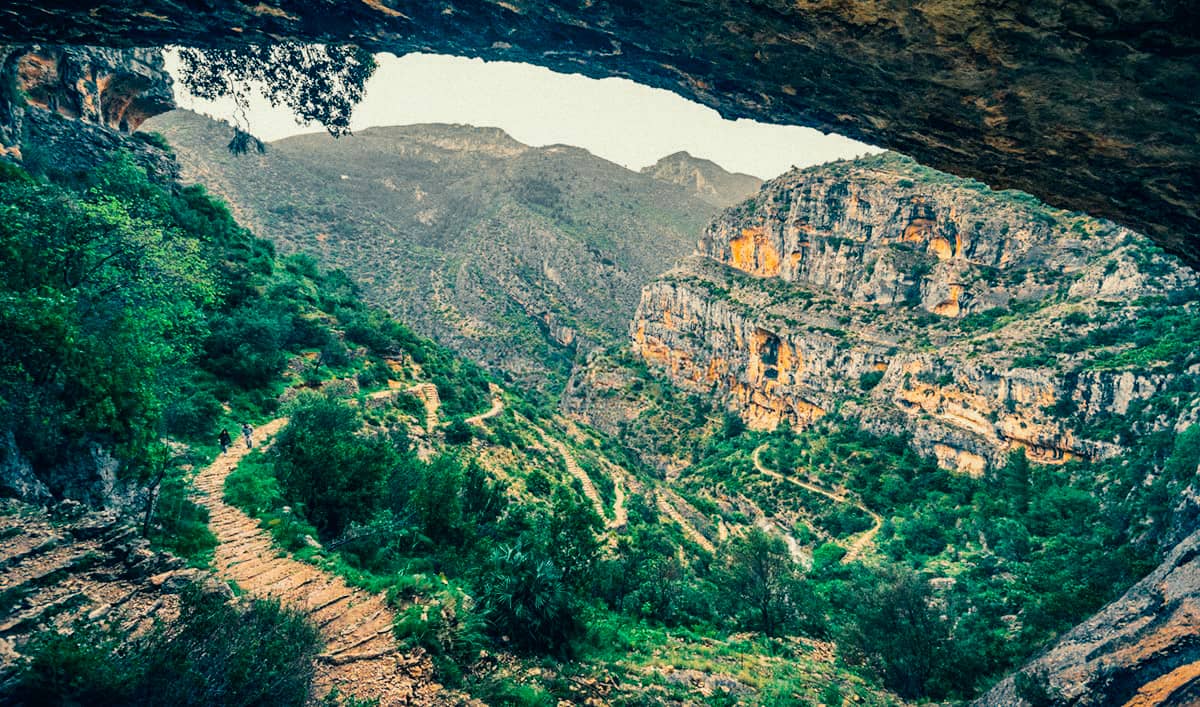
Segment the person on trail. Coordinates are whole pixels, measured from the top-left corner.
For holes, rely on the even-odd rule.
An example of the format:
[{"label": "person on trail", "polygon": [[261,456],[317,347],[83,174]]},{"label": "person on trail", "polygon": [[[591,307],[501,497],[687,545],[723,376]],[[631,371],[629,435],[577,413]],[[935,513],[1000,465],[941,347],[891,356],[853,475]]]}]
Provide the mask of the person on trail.
[{"label": "person on trail", "polygon": [[247,449],[252,448],[252,438],[253,428],[247,423],[243,423],[242,428],[242,433],[246,443]]},{"label": "person on trail", "polygon": [[220,433],[218,440],[221,447],[222,453],[226,453],[232,442],[231,437],[227,429],[223,428]]}]

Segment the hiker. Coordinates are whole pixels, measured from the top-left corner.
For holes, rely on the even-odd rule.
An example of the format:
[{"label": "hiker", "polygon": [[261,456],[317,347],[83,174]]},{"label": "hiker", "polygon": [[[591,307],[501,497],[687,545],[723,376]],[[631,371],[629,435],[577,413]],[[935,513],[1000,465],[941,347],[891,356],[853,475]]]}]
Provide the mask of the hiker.
[{"label": "hiker", "polygon": [[219,440],[222,454],[226,453],[232,442],[231,437],[227,429],[223,428],[220,433]]},{"label": "hiker", "polygon": [[242,433],[244,437],[246,443],[247,449],[252,448],[252,438],[253,428],[247,423],[243,423],[242,428]]}]

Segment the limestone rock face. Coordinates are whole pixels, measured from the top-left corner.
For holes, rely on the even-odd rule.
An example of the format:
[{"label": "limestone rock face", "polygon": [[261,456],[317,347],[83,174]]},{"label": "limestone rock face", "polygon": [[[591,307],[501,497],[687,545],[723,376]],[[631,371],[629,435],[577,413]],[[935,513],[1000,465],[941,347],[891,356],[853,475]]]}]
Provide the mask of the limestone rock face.
[{"label": "limestone rock face", "polygon": [[252,3],[216,0],[198,5],[164,0],[119,0],[98,5],[0,0],[0,41],[148,46],[168,44],[214,46],[294,40],[356,43],[397,54],[423,51],[539,64],[563,72],[622,77],[675,92],[719,110],[725,117],[814,126],[900,151],[936,168],[1033,193],[1059,206],[1108,217],[1142,231],[1192,263],[1200,263],[1200,142],[1199,82],[1200,18],[1192,3],[1137,0],[988,1],[816,0],[741,2],[730,0],[650,0],[628,3],[545,0],[335,0],[319,3],[277,0]]},{"label": "limestone rock face", "polygon": [[[165,70],[160,49],[112,49],[93,47],[36,46],[0,47],[0,78],[9,89],[0,90],[0,156],[12,159],[45,159],[51,168],[63,172],[87,170],[109,159],[116,148],[126,149],[153,174],[170,180],[177,171],[171,157],[148,143],[128,137],[148,118],[174,108],[171,77]],[[22,145],[36,149],[36,155],[22,155]]]},{"label": "limestone rock face", "polygon": [[631,329],[634,352],[686,389],[717,394],[753,428],[769,430],[781,424],[800,426],[835,410],[856,417],[872,432],[912,434],[915,446],[947,467],[975,475],[1020,448],[1034,461],[1050,463],[1105,457],[1120,451],[1114,439],[1084,436],[1079,429],[1126,413],[1188,373],[1176,359],[1129,367],[1118,363],[1138,319],[1170,293],[1194,292],[1198,280],[1194,272],[1151,250],[1140,236],[1108,223],[1047,208],[1024,194],[991,192],[976,182],[947,177],[890,154],[789,173],[767,184],[757,196],[720,214],[706,230],[698,253],[644,288]]},{"label": "limestone rock face", "polygon": [[172,80],[164,69],[161,51],[152,49],[116,49],[69,47],[32,47],[27,52],[14,54],[9,60],[14,61],[17,83],[27,105],[56,113],[64,117],[100,125],[127,133],[135,130],[148,118],[173,108]]}]

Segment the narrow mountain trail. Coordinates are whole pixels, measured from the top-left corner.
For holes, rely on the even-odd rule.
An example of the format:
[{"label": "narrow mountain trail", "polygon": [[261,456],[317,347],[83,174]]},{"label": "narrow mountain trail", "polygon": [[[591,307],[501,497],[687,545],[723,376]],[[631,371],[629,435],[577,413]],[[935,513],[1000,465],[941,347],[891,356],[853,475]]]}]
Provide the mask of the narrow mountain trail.
[{"label": "narrow mountain trail", "polygon": [[759,472],[772,478],[790,483],[839,503],[847,503],[852,505],[869,516],[873,522],[872,527],[862,533],[850,544],[842,561],[849,562],[857,559],[874,540],[882,525],[882,520],[881,516],[855,499],[850,498],[844,493],[838,493],[805,481],[784,475],[763,465],[760,458],[760,453],[768,445],[764,444],[756,448],[753,453],[753,461],[755,469]]},{"label": "narrow mountain trail", "polygon": [[692,524],[678,509],[672,502],[665,497],[666,491],[660,488],[660,493],[656,495],[657,508],[680,526],[686,536],[698,545],[710,553],[716,553],[716,546]]},{"label": "narrow mountain trail", "polygon": [[488,383],[492,397],[492,403],[490,408],[486,412],[467,418],[466,422],[483,428],[485,421],[494,417],[501,413],[504,409],[504,405],[502,397],[502,389],[494,383]]},{"label": "narrow mountain trail", "polygon": [[628,523],[628,516],[625,503],[626,499],[625,485],[623,479],[619,478],[614,478],[614,508],[613,506],[614,517],[608,527],[615,529],[622,529],[626,527]]},{"label": "narrow mountain trail", "polygon": [[425,426],[427,434],[432,434],[439,424],[438,411],[440,404],[440,400],[436,386],[431,383],[419,383],[407,389],[407,392],[414,395],[420,399],[424,405],[426,413]]},{"label": "narrow mountain trail", "polygon": [[[285,606],[305,612],[319,629],[327,644],[316,665],[316,695],[321,698],[336,686],[340,693],[364,699],[379,699],[381,705],[426,704],[433,702],[440,687],[431,680],[432,665],[424,655],[409,656],[401,652],[393,634],[394,612],[387,606],[385,597],[347,586],[341,578],[308,564],[281,555],[267,531],[260,528],[257,521],[223,500],[224,480],[249,451],[240,441],[197,476],[195,484],[200,493],[200,501],[210,511],[210,526],[219,541],[213,562],[223,578],[234,580],[242,590],[256,597],[277,599]],[[283,427],[287,419],[279,418],[255,430],[254,443],[263,444]]]},{"label": "narrow mountain trail", "polygon": [[607,522],[607,517],[602,499],[589,476],[579,465],[564,443],[550,435],[539,426],[533,426],[544,443],[554,449],[563,459],[568,472],[581,483],[585,496],[589,499],[599,517]]}]

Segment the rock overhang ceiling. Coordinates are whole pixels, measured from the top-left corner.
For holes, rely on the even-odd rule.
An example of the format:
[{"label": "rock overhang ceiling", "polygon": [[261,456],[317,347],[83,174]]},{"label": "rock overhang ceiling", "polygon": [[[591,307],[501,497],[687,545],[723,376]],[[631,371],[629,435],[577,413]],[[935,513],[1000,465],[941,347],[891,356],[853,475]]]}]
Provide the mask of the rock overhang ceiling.
[{"label": "rock overhang ceiling", "polygon": [[727,117],[811,126],[903,152],[928,165],[1004,188],[1020,188],[1059,206],[1109,218],[1142,231],[1195,266],[1200,261],[1200,18],[1189,2],[1156,0],[754,0],[653,0],[610,2],[555,0],[267,0],[253,4],[233,0],[84,3],[57,1],[33,3],[0,1],[0,43],[36,42],[128,46],[178,45],[213,46],[290,40],[358,43],[373,50],[400,53],[425,51],[531,63],[592,76],[619,76],[672,91],[715,108]]}]

